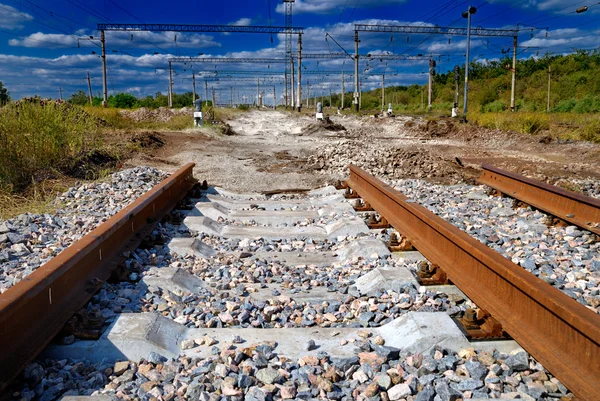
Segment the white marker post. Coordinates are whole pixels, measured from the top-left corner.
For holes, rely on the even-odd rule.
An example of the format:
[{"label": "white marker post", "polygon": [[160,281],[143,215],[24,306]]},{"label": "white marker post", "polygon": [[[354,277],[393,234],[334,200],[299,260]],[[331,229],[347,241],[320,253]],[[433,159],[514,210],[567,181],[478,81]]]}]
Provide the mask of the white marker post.
[{"label": "white marker post", "polygon": [[318,120],[322,120],[324,119],[322,103],[320,102],[317,103],[317,108],[316,119]]},{"label": "white marker post", "polygon": [[203,125],[203,114],[201,110],[202,110],[202,101],[199,97],[199,99],[195,100],[194,105],[195,105],[194,118],[194,127],[198,127]]}]

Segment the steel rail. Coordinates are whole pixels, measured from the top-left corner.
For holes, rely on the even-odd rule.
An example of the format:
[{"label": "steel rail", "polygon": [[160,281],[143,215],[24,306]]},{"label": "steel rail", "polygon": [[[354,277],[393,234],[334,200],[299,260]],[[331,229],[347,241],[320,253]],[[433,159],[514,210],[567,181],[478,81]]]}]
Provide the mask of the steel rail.
[{"label": "steel rail", "polygon": [[0,295],[0,343],[2,347],[0,354],[0,392],[4,389],[24,368],[61,330],[65,322],[77,311],[83,307],[109,277],[111,273],[124,259],[123,252],[136,248],[145,236],[149,234],[160,221],[185,195],[193,185],[192,171],[195,164],[191,163],[183,167],[139,198],[18,283]]},{"label": "steel rail", "polygon": [[502,256],[425,208],[415,203],[388,185],[357,167],[351,165],[347,184],[403,235],[431,262],[441,267],[452,281],[472,300],[480,307],[491,313],[514,339],[579,397],[585,400],[600,400],[600,393],[597,386],[600,381],[600,316],[566,295]]},{"label": "steel rail", "polygon": [[477,181],[523,202],[591,232],[600,235],[600,200],[570,191],[494,167],[486,164],[482,164],[482,174]]}]

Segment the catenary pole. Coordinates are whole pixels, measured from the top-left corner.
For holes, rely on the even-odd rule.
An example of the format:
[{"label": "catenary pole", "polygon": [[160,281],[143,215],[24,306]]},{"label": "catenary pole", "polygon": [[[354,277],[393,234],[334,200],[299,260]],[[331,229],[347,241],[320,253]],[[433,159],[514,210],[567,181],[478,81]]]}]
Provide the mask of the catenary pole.
[{"label": "catenary pole", "polygon": [[297,67],[298,71],[297,74],[298,78],[297,87],[297,111],[300,112],[302,107],[302,93],[301,82],[302,70],[301,72],[302,64],[302,34],[298,34],[298,63]]},{"label": "catenary pole", "polygon": [[89,72],[87,72],[88,90],[90,106],[91,105],[93,104],[93,97],[91,85],[91,80]]},{"label": "catenary pole", "polygon": [[173,63],[169,62],[169,93],[168,104],[169,108],[172,108],[173,106],[173,89],[172,70],[172,64]]},{"label": "catenary pole", "polygon": [[105,34],[104,30],[101,30],[101,54],[103,74],[103,99],[102,103],[103,107],[108,107],[107,79],[107,70],[106,57]]},{"label": "catenary pole", "polygon": [[468,7],[467,16],[468,21],[467,36],[466,61],[465,66],[465,75],[464,98],[463,119],[466,120],[467,113],[468,107],[468,82],[469,68],[470,46],[470,39],[472,7],[470,6]]},{"label": "catenary pole", "polygon": [[354,38],[355,44],[354,67],[355,92],[354,95],[355,111],[358,112],[360,108],[359,99],[359,52],[358,54],[359,48],[359,40],[358,31],[355,30]]},{"label": "catenary pole", "polygon": [[517,52],[518,40],[517,36],[513,36],[513,52],[512,69],[512,73],[511,96],[511,105],[510,107],[512,112],[516,111],[515,110],[515,101],[516,79],[516,68]]}]

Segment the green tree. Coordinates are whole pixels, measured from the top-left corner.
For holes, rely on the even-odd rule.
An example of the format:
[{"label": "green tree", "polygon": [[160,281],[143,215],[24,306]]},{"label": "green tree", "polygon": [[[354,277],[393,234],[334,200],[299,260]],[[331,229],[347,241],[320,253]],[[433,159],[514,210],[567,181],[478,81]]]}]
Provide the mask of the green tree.
[{"label": "green tree", "polygon": [[82,106],[86,105],[89,103],[89,99],[85,92],[81,90],[77,92],[72,94],[70,98],[68,100],[69,103]]},{"label": "green tree", "polygon": [[109,96],[108,103],[110,107],[121,108],[132,108],[136,107],[138,103],[138,99],[134,95],[127,93],[117,93],[119,94]]},{"label": "green tree", "polygon": [[3,85],[2,81],[0,81],[0,107],[5,106],[11,100],[10,93],[7,88]]}]

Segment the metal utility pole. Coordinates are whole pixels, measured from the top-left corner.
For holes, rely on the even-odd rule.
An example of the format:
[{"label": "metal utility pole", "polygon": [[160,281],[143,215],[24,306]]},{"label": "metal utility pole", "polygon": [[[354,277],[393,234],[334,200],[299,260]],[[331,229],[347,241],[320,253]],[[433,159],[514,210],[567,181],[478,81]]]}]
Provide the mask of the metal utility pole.
[{"label": "metal utility pole", "polygon": [[381,108],[382,113],[384,109],[385,97],[385,73],[383,73],[382,76],[382,90],[381,107]]},{"label": "metal utility pole", "polygon": [[103,73],[103,99],[102,103],[103,107],[107,107],[108,103],[107,84],[107,72],[106,57],[105,38],[105,34],[104,30],[101,30],[101,54]]},{"label": "metal utility pole", "polygon": [[432,85],[433,81],[434,69],[436,65],[435,60],[430,59],[429,62],[428,86],[428,111],[431,111],[432,107]]},{"label": "metal utility pole", "polygon": [[358,109],[361,109],[362,107],[362,81],[359,81],[359,98]]},{"label": "metal utility pole", "polygon": [[511,97],[511,111],[514,112],[515,110],[515,98],[516,76],[516,68],[517,52],[517,48],[518,40],[517,36],[513,36],[513,51],[512,70],[512,74]]},{"label": "metal utility pole", "polygon": [[291,82],[290,80],[291,86],[291,110],[293,111],[295,108],[295,98],[294,79],[295,75],[294,70],[294,60],[292,56],[290,60],[291,68]]},{"label": "metal utility pole", "polygon": [[233,109],[234,105],[233,92],[233,87],[230,87],[230,92],[231,106]]},{"label": "metal utility pole", "polygon": [[301,78],[302,56],[302,34],[299,34],[298,37],[298,67],[297,65],[298,70],[297,75],[298,75],[297,90],[297,111],[300,112],[302,107],[302,97]]},{"label": "metal utility pole", "polygon": [[284,107],[287,108],[289,104],[288,101],[288,87],[287,83],[288,81],[288,77],[287,68],[284,74]]},{"label": "metal utility pole", "polygon": [[195,73],[192,73],[193,92],[193,98],[192,102],[194,105],[194,103],[196,99],[196,88]]},{"label": "metal utility pole", "polygon": [[169,60],[169,90],[168,107],[171,108],[173,107],[173,92],[172,85],[173,87],[172,72],[172,64]]},{"label": "metal utility pole", "polygon": [[476,13],[476,7],[469,6],[467,11],[462,13],[463,18],[468,18],[467,39],[466,59],[465,70],[465,77],[464,98],[463,119],[466,121],[467,112],[468,108],[468,81],[469,65],[470,47],[471,25],[471,16]]},{"label": "metal utility pole", "polygon": [[257,108],[260,108],[260,78],[257,78]]},{"label": "metal utility pole", "polygon": [[[287,60],[286,67],[286,72],[289,71],[291,72],[293,77],[292,46],[292,18],[293,14],[292,10],[292,6],[295,0],[282,0],[284,4],[285,10],[285,22],[286,32],[285,37],[286,59]],[[287,93],[293,94],[293,87],[294,85],[293,78],[289,82],[288,79],[289,76],[286,75],[285,81],[286,91],[286,100],[288,100]],[[294,100],[289,98],[289,105],[293,107]],[[288,85],[289,87],[289,93],[288,90]]]},{"label": "metal utility pole", "polygon": [[274,97],[273,106],[275,110],[277,107],[276,89],[276,88],[277,87],[273,86],[273,99]]},{"label": "metal utility pole", "polygon": [[212,104],[213,108],[216,108],[216,106],[215,91],[214,87],[210,88],[212,89]]},{"label": "metal utility pole", "polygon": [[459,85],[460,77],[459,70],[459,66],[455,66],[454,70],[455,74],[455,107],[458,107],[459,99]]},{"label": "metal utility pole", "polygon": [[61,101],[62,99],[62,89],[59,85],[59,97]]},{"label": "metal utility pole", "polygon": [[359,95],[359,52],[358,54],[359,48],[359,41],[358,32],[359,31],[355,30],[354,38],[355,44],[354,66],[355,90],[354,97],[355,111],[358,112],[360,108]]},{"label": "metal utility pole", "polygon": [[551,68],[549,65],[548,70],[548,81],[547,100],[547,113],[551,112],[550,111],[550,99],[551,81]]},{"label": "metal utility pole", "polygon": [[344,71],[342,71],[342,79],[341,86],[342,90],[341,93],[341,108],[343,111],[344,107],[344,93],[345,89],[344,84]]},{"label": "metal utility pole", "polygon": [[209,100],[208,92],[208,88],[207,81],[205,78],[205,102],[207,107],[208,105],[208,98]]},{"label": "metal utility pole", "polygon": [[91,81],[89,72],[87,72],[88,90],[89,96],[89,100],[91,106],[93,103],[93,97],[91,85]]}]

